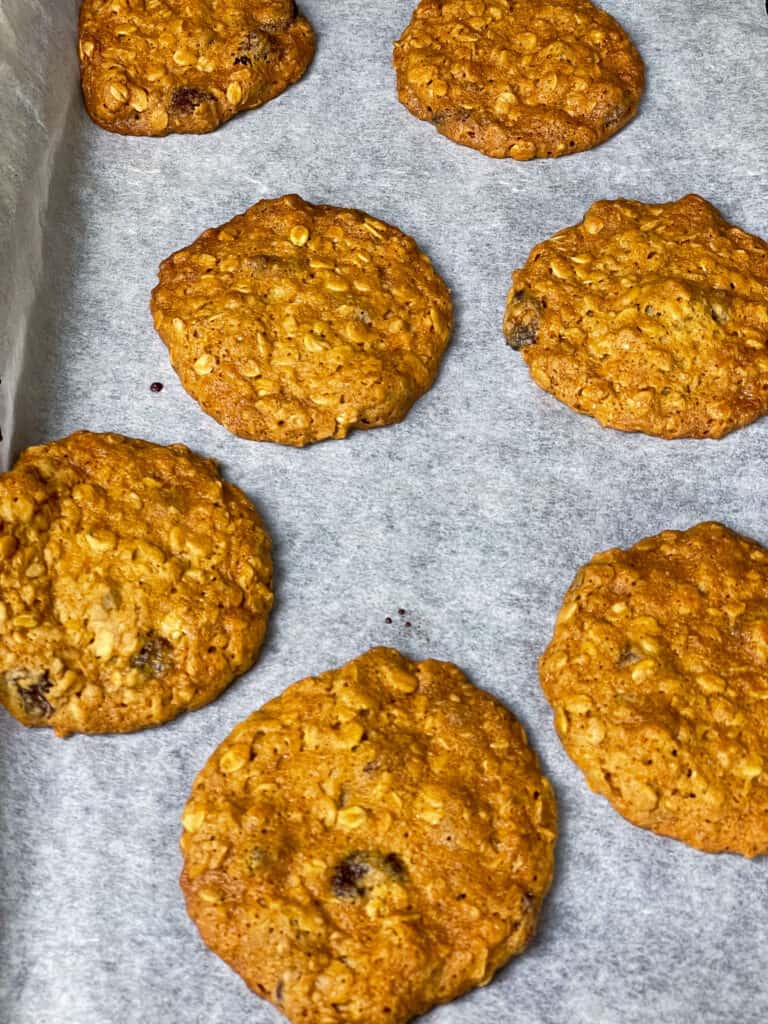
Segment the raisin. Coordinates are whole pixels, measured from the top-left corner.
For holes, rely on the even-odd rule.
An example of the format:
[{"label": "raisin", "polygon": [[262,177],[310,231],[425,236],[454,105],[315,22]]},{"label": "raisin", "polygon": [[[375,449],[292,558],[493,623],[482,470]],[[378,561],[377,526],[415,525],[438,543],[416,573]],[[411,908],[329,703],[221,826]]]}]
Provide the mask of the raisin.
[{"label": "raisin", "polygon": [[383,864],[389,874],[396,878],[401,878],[405,876],[406,872],[405,864],[399,856],[395,853],[388,853],[383,859]]},{"label": "raisin", "polygon": [[332,891],[337,898],[349,900],[365,895],[365,887],[358,883],[369,873],[369,865],[361,853],[352,853],[339,862],[334,870],[331,881]]},{"label": "raisin", "polygon": [[522,324],[513,324],[508,330],[506,334],[507,344],[514,349],[519,351],[536,343],[537,337],[537,326],[536,322]]},{"label": "raisin", "polygon": [[213,100],[214,96],[209,92],[193,87],[180,87],[173,90],[170,106],[173,113],[192,114],[199,105],[209,100]]},{"label": "raisin", "polygon": [[546,303],[524,289],[519,289],[512,295],[514,313],[510,309],[510,315],[514,315],[515,319],[511,322],[505,321],[504,331],[508,345],[518,351],[536,343],[538,337],[539,317]]},{"label": "raisin", "polygon": [[[35,718],[47,718],[52,714],[54,709],[45,696],[53,685],[46,671],[38,674],[34,681],[29,681],[25,683],[20,682],[18,678],[13,680],[22,703],[24,713]],[[30,679],[26,673],[21,677]]]},{"label": "raisin", "polygon": [[130,667],[142,669],[147,668],[153,675],[160,676],[166,671],[170,664],[171,644],[164,638],[151,631],[147,636],[141,648],[130,660]]},{"label": "raisin", "polygon": [[160,382],[154,382],[150,384],[150,391],[154,393],[160,393],[163,389],[163,384]]},{"label": "raisin", "polygon": [[251,59],[246,55],[240,55],[234,58],[233,64],[236,65],[251,66]]},{"label": "raisin", "polygon": [[631,647],[627,645],[622,650],[617,661],[617,667],[624,667],[641,660],[641,656],[636,653]]}]

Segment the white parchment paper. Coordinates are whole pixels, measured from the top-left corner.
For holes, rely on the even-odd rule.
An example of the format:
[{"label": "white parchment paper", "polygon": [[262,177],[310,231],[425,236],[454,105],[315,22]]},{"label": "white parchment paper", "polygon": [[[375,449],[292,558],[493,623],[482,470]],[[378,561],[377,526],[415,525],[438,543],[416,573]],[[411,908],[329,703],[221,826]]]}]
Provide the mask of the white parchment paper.
[{"label": "white parchment paper", "polygon": [[[765,861],[702,854],[633,827],[591,792],[559,746],[535,671],[561,599],[578,566],[597,550],[714,517],[768,545],[766,505],[768,418],[717,442],[658,440],[606,431],[535,388],[520,357],[504,346],[500,325],[510,274],[537,241],[579,220],[592,200],[619,195],[660,202],[697,190],[743,228],[768,237],[768,21],[762,0],[605,0],[635,40],[647,64],[647,93],[636,121],[591,153],[525,164],[493,160],[454,144],[411,116],[396,100],[390,50],[409,18],[414,0],[301,0],[318,34],[318,54],[308,75],[278,99],[207,136],[128,140],[96,129],[83,112],[77,84],[75,0],[0,0],[0,448],[6,461],[25,446],[82,428],[117,431],[166,443],[180,440],[221,461],[226,474],[257,502],[275,539],[276,603],[261,661],[211,706],[159,729],[129,736],[57,738],[0,717],[0,1022],[13,1024],[267,1024],[281,1019],[201,944],[177,887],[179,815],[195,774],[232,726],[295,679],[340,664],[375,643],[393,644],[409,656],[451,659],[519,714],[555,786],[561,813],[557,874],[535,944],[487,987],[429,1015],[434,1024],[763,1024],[768,1018],[768,878]],[[458,323],[437,383],[402,424],[300,451],[238,440],[202,413],[179,386],[147,311],[159,260],[259,199],[292,191],[312,201],[359,207],[412,233],[453,289]]]}]

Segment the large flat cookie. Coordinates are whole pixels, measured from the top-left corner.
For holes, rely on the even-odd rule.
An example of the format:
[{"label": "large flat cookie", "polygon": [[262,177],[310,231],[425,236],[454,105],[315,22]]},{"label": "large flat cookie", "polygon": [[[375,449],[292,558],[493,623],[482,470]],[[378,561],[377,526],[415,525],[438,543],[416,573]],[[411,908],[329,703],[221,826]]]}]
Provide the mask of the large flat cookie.
[{"label": "large flat cookie", "polygon": [[120,134],[162,136],[172,132],[199,133],[211,131],[240,111],[257,107],[278,95],[302,76],[314,53],[315,41],[311,26],[297,11],[292,0],[187,0],[84,0],[80,13],[79,44],[82,89],[88,114],[101,127]]},{"label": "large flat cookie", "polygon": [[552,873],[556,820],[555,799],[519,724],[508,711],[487,694],[471,685],[455,665],[434,661],[411,663],[391,649],[376,648],[341,668],[296,683],[240,724],[214,753],[198,777],[184,813],[182,884],[190,913],[206,943],[295,1024],[399,1024],[490,979],[495,970],[529,943]]},{"label": "large flat cookie", "polygon": [[595,202],[579,225],[565,229],[533,249],[524,267],[514,272],[503,326],[509,344],[522,352],[536,383],[576,410],[592,416],[605,426],[664,437],[720,437],[768,412],[768,243],[727,223],[711,205],[696,195],[653,206],[625,199]]},{"label": "large flat cookie", "polygon": [[238,436],[299,446],[329,438],[344,438],[351,428],[365,429],[398,422],[433,381],[450,334],[452,313],[450,292],[412,239],[400,231],[355,210],[311,205],[295,195],[260,202],[221,227],[207,230],[194,243],[163,261],[151,302],[154,321],[184,387],[209,414]]},{"label": "large flat cookie", "polygon": [[556,728],[568,753],[583,771],[591,788],[606,797],[630,822],[707,851],[730,851],[750,857],[768,852],[768,551],[718,524],[705,523],[683,532],[668,532],[643,540],[628,550],[613,549],[594,557],[577,575],[564,600],[551,642],[540,662],[541,685],[554,708]]},{"label": "large flat cookie", "polygon": [[254,507],[236,487],[222,482],[214,465],[180,445],[165,447],[116,435],[81,433],[24,451],[13,469],[0,477],[0,701],[23,725],[52,727],[57,734],[126,732],[167,721],[186,709],[196,709],[209,702],[256,659],[272,603],[270,541]]},{"label": "large flat cookie", "polygon": [[443,136],[492,156],[525,160],[537,157],[554,157],[589,149],[616,133],[634,116],[644,87],[643,62],[626,33],[615,20],[587,0],[444,0],[421,0],[393,52],[399,99],[418,118],[432,122]]}]

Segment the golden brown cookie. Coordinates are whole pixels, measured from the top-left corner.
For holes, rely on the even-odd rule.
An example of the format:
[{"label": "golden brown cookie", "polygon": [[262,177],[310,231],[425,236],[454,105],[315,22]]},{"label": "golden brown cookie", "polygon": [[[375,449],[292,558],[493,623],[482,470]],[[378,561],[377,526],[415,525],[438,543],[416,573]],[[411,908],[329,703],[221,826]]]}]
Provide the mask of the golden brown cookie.
[{"label": "golden brown cookie", "polygon": [[0,701],[23,725],[52,727],[57,734],[127,732],[163,722],[208,703],[256,659],[272,603],[270,540],[255,509],[239,489],[221,480],[214,464],[179,445],[165,447],[116,435],[83,432],[24,451],[13,469],[0,477]]},{"label": "golden brown cookie", "polygon": [[205,231],[194,243],[163,261],[151,305],[155,326],[169,348],[171,360],[185,388],[208,413],[238,436],[299,446],[329,438],[344,438],[351,428],[367,429],[400,421],[418,397],[432,385],[451,331],[452,309],[449,291],[410,236],[356,210],[311,205],[293,195],[260,202],[222,227]]},{"label": "golden brown cookie", "polygon": [[399,99],[416,117],[433,122],[442,135],[493,157],[511,157],[522,161],[536,157],[554,157],[589,149],[616,133],[634,116],[644,87],[644,64],[628,36],[614,18],[585,0],[422,0],[393,51]]},{"label": "golden brown cookie", "polygon": [[393,649],[375,648],[340,668],[297,682],[234,729],[199,774],[184,813],[182,884],[189,912],[206,943],[295,1024],[399,1024],[490,979],[496,970],[528,944],[552,875],[556,820],[555,799],[519,724],[503,706],[470,683],[455,665],[437,661],[409,662]]},{"label": "golden brown cookie", "polygon": [[598,555],[579,572],[566,595],[551,642],[540,662],[541,684],[555,712],[555,725],[565,748],[584,773],[591,788],[606,797],[628,821],[709,852],[730,851],[750,857],[768,852],[768,551],[717,523],[704,523],[682,532],[669,531],[641,541],[628,550],[613,549]]},{"label": "golden brown cookie", "polygon": [[278,95],[302,76],[314,54],[315,38],[309,22],[298,13],[292,0],[121,0],[83,0],[80,17],[79,44],[82,89],[88,114],[101,127],[120,134],[162,136],[173,132],[200,133],[211,131],[240,111],[257,107]]},{"label": "golden brown cookie", "polygon": [[768,243],[728,224],[708,202],[693,195],[657,206],[624,199],[595,202],[581,222],[534,247],[524,267],[514,272],[503,326],[509,345],[521,350],[535,382],[575,410],[592,416],[605,426],[670,438],[685,437],[718,438],[768,412]]}]

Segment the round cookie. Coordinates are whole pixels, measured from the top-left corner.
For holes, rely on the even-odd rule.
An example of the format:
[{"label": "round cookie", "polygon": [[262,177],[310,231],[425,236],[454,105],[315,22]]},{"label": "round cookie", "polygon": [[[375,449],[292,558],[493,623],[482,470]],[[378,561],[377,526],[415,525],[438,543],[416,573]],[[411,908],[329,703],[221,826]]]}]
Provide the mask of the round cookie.
[{"label": "round cookie", "polygon": [[310,23],[298,13],[292,0],[159,0],[153,3],[133,3],[129,0],[83,0],[80,16],[79,49],[82,88],[87,112],[100,127],[120,134],[162,136],[171,133],[201,133],[211,131],[240,111],[258,107],[276,96],[301,77],[314,55],[315,39]]},{"label": "round cookie", "polygon": [[669,531],[641,541],[628,550],[613,549],[598,555],[578,573],[564,600],[551,642],[540,662],[541,684],[554,710],[556,728],[567,752],[585,774],[588,783],[631,822],[709,852],[729,851],[751,857],[768,852],[768,551],[717,523],[704,523],[682,532]]},{"label": "round cookie", "polygon": [[421,0],[393,52],[399,99],[417,118],[433,122],[440,134],[491,156],[525,160],[537,157],[555,157],[589,149],[616,133],[634,116],[644,87],[644,65],[629,37],[614,19],[587,0],[444,0]]},{"label": "round cookie", "polygon": [[691,194],[675,202],[655,206],[625,199],[595,202],[581,222],[534,247],[524,267],[514,272],[503,325],[509,345],[521,350],[535,382],[575,410],[592,416],[605,426],[663,437],[718,438],[768,412],[768,243],[728,224],[708,202]]},{"label": "round cookie", "polygon": [[215,465],[179,444],[165,447],[116,435],[81,432],[25,451],[12,470],[0,476],[0,701],[23,725],[52,727],[57,734],[127,732],[158,724],[209,702],[256,659],[272,603],[270,541],[257,513],[240,489],[221,481]]},{"label": "round cookie", "polygon": [[552,874],[556,821],[555,799],[519,724],[503,706],[470,683],[455,665],[437,661],[409,662],[393,649],[375,648],[342,667],[294,684],[234,729],[199,774],[184,813],[182,885],[188,909],[205,942],[242,976],[248,985],[292,1020],[342,1024],[399,1024],[490,979],[496,970],[529,943]]},{"label": "round cookie", "polygon": [[220,228],[206,230],[194,243],[163,261],[151,305],[156,328],[169,348],[171,360],[185,388],[209,414],[238,436],[299,446],[329,438],[344,438],[351,428],[367,429],[400,421],[418,397],[432,385],[450,334],[452,318],[450,292],[412,239],[397,229],[354,210],[312,205],[293,195],[261,201]]}]

